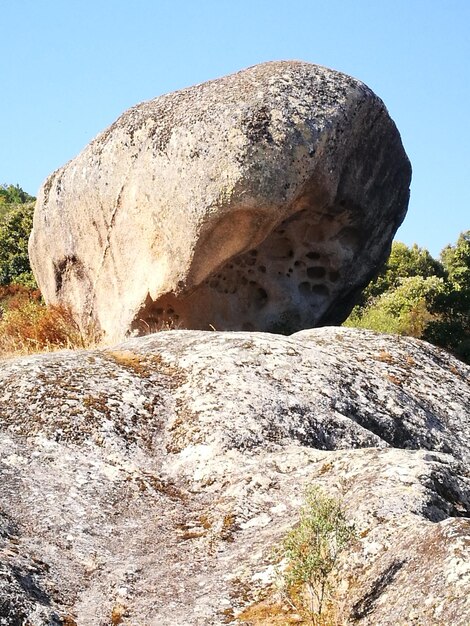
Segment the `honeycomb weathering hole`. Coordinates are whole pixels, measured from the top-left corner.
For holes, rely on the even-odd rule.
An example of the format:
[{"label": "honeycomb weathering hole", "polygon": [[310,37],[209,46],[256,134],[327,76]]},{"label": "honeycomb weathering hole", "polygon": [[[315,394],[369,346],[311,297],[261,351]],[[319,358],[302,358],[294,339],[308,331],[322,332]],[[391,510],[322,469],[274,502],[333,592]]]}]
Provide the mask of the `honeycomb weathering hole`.
[{"label": "honeycomb weathering hole", "polygon": [[132,329],[139,334],[167,328],[185,328],[207,330],[258,330],[288,334],[307,327],[315,326],[341,288],[344,276],[351,271],[351,264],[356,254],[359,238],[354,228],[347,224],[349,218],[344,212],[334,215],[332,219],[319,223],[318,215],[302,210],[282,223],[257,247],[228,259],[222,266],[189,292],[178,294],[169,293],[153,301],[149,296],[133,322]]}]

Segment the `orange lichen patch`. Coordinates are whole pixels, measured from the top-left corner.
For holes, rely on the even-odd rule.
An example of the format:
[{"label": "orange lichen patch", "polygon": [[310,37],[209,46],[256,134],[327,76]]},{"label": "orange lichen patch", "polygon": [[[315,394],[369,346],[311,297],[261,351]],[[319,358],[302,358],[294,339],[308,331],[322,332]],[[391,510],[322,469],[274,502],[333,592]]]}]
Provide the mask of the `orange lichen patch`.
[{"label": "orange lichen patch", "polygon": [[112,626],[117,626],[122,623],[126,613],[127,607],[121,603],[117,603],[113,608],[111,614],[111,622]]},{"label": "orange lichen patch", "polygon": [[386,363],[393,364],[395,361],[394,357],[388,352],[383,350],[377,355],[371,356],[374,360]]},{"label": "orange lichen patch", "polygon": [[180,539],[185,540],[190,540],[200,538],[206,535],[207,534],[205,530],[201,531],[195,531],[185,531],[180,535]]},{"label": "orange lichen patch", "polygon": [[204,514],[203,514],[199,517],[199,521],[201,525],[204,529],[209,530],[212,526],[212,522],[208,515]]},{"label": "orange lichen patch", "polygon": [[152,491],[163,494],[172,500],[187,503],[188,501],[188,495],[172,483],[161,479],[159,476],[144,472],[142,476],[138,476],[134,478],[141,492]]},{"label": "orange lichen patch", "polygon": [[323,463],[318,472],[318,475],[321,476],[327,473],[333,468],[333,464],[330,462],[325,462],[327,463]]},{"label": "orange lichen patch", "polygon": [[144,378],[149,378],[156,372],[164,376],[169,376],[168,385],[174,388],[183,382],[183,375],[181,371],[172,365],[166,363],[159,354],[152,354],[140,355],[135,353],[130,350],[106,350],[103,354],[118,365],[123,367]]},{"label": "orange lichen patch", "polygon": [[403,381],[399,378],[396,376],[392,374],[387,374],[387,376],[386,376],[389,381],[398,386],[401,386],[403,383]]},{"label": "orange lichen patch", "polygon": [[229,513],[224,516],[223,523],[223,528],[225,529],[229,529],[233,527],[235,523],[235,516],[233,513]]},{"label": "orange lichen patch", "polygon": [[230,542],[234,541],[233,535],[237,529],[236,518],[233,513],[229,513],[224,516],[222,523],[222,528],[220,532],[220,538],[225,541]]},{"label": "orange lichen patch", "polygon": [[138,355],[128,350],[121,351],[108,351],[107,353],[117,364],[132,370],[138,375],[146,377],[150,374],[149,369],[142,356]]}]

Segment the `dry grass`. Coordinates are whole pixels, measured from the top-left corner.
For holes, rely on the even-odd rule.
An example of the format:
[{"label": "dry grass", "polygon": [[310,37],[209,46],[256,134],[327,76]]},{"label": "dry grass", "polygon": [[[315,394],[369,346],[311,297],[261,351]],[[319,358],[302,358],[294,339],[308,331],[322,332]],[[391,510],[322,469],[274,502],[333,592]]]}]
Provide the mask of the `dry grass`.
[{"label": "dry grass", "polygon": [[394,364],[395,363],[395,359],[392,354],[386,351],[382,350],[378,355],[371,356],[374,360],[390,364]]},{"label": "dry grass", "polygon": [[42,302],[39,290],[32,291],[15,285],[0,288],[0,356],[21,355],[67,348],[73,349],[88,347],[97,343],[99,339],[97,332],[91,328],[85,332],[81,330],[69,309],[63,305],[55,306],[47,306]]},{"label": "dry grass", "polygon": [[146,361],[145,357],[136,354],[131,351],[127,350],[124,351],[108,350],[107,355],[115,361],[119,365],[131,370],[139,376],[144,377],[149,377],[154,370],[151,366],[152,364]]},{"label": "dry grass", "polygon": [[345,622],[340,616],[339,613],[332,604],[329,604],[322,615],[313,615],[301,608],[304,602],[302,596],[302,588],[297,588],[292,590],[290,595],[285,602],[276,598],[276,594],[272,594],[265,598],[255,602],[245,607],[242,612],[237,615],[237,622],[252,626],[292,626],[296,625],[315,626],[343,626]]},{"label": "dry grass", "polygon": [[261,601],[250,605],[241,612],[237,617],[238,622],[250,624],[250,626],[269,626],[267,625],[288,626],[308,623],[302,617],[289,607],[280,603],[274,604],[265,601]]}]

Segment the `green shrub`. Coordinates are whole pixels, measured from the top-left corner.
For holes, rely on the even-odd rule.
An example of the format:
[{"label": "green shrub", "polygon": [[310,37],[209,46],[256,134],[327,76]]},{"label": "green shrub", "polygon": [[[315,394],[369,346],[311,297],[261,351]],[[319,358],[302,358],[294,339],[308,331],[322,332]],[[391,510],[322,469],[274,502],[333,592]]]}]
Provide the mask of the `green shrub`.
[{"label": "green shrub", "polygon": [[446,290],[446,286],[442,278],[435,276],[428,277],[416,276],[410,276],[399,280],[396,287],[383,293],[379,296],[370,300],[368,306],[364,308],[356,307],[344,325],[370,329],[379,332],[421,337],[427,325],[436,316],[432,314],[434,303]]},{"label": "green shrub", "polygon": [[36,283],[30,267],[28,252],[28,242],[32,227],[34,207],[34,198],[18,187],[2,185],[0,189],[0,285],[19,284],[32,288],[36,288]]},{"label": "green shrub", "polygon": [[277,554],[287,563],[282,575],[283,586],[290,602],[294,604],[299,611],[306,615],[313,625],[325,624],[325,609],[332,599],[332,579],[338,565],[340,555],[352,542],[356,537],[355,526],[348,522],[346,514],[341,502],[324,494],[316,486],[310,486],[305,492],[305,503],[301,509],[299,523],[285,537]]},{"label": "green shrub", "polygon": [[449,245],[442,252],[439,260],[434,260],[428,251],[415,245],[410,249],[403,243],[394,242],[389,259],[377,277],[366,288],[344,325],[371,329],[377,331],[413,336],[429,341],[452,352],[463,361],[470,362],[470,231],[461,233],[455,245]]},{"label": "green shrub", "polygon": [[0,187],[0,205],[13,204],[21,204],[36,200],[35,198],[26,192],[17,185],[2,184]]}]

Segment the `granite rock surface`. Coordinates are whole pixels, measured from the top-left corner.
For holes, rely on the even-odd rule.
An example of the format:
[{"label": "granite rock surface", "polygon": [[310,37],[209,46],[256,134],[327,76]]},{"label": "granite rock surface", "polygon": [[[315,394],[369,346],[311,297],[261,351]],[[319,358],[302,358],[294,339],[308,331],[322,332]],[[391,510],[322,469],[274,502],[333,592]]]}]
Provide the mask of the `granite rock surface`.
[{"label": "granite rock surface", "polygon": [[39,192],[30,244],[31,264],[46,302],[69,304],[85,330],[93,322],[112,343],[129,334],[172,328],[266,331],[285,334],[322,324],[340,324],[348,315],[358,294],[387,257],[392,239],[407,210],[411,170],[399,134],[382,101],[363,83],[339,72],[305,62],[287,61],[261,64],[229,76],[156,98],[132,107],[88,145],[77,157],[49,176]]},{"label": "granite rock surface", "polygon": [[[315,484],[330,495],[341,494],[349,519],[355,523],[360,537],[344,556],[335,585],[339,623],[364,626],[446,625],[467,626],[470,616],[470,383],[470,368],[439,349],[414,339],[377,335],[368,331],[332,327],[300,332],[288,337],[257,333],[173,331],[132,339],[113,348],[51,353],[0,362],[0,625],[43,626],[167,626],[250,625],[286,623],[285,607],[275,604],[273,548],[297,521],[306,485]],[[268,621],[255,621],[262,605]]]}]

